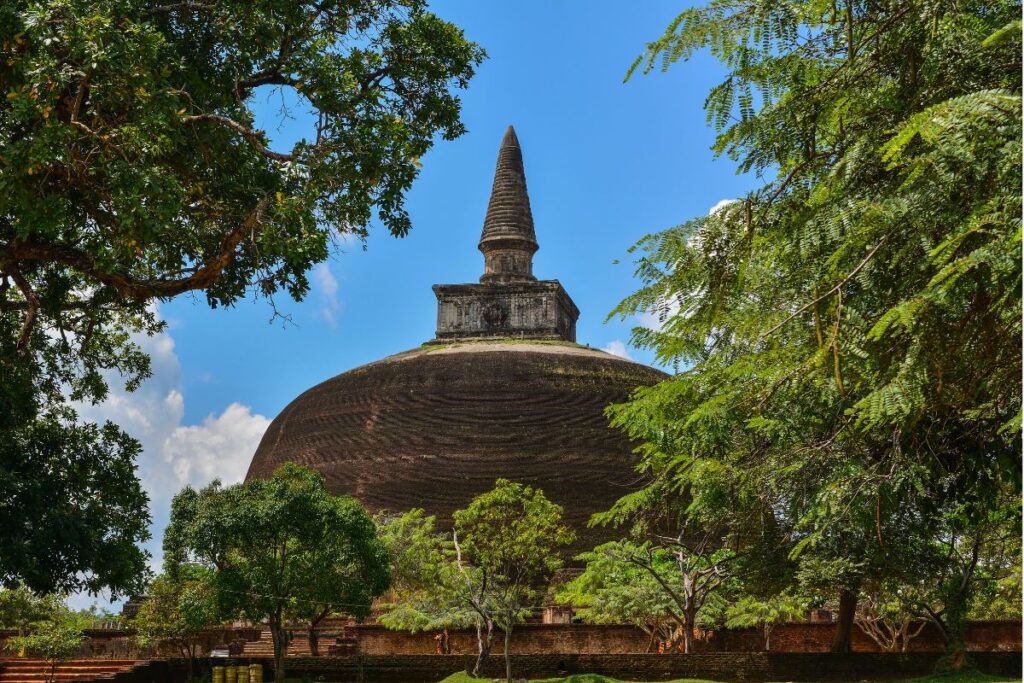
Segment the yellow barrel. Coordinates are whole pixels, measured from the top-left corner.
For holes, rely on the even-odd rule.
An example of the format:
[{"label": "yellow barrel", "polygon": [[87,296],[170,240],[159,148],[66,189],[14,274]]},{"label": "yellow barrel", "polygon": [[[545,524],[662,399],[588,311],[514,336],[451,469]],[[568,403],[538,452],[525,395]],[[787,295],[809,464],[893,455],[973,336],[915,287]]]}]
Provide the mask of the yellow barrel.
[{"label": "yellow barrel", "polygon": [[225,670],[223,666],[214,666],[212,670],[212,683],[225,683]]},{"label": "yellow barrel", "polygon": [[249,683],[249,668],[245,665],[239,665],[237,668],[237,683]]},{"label": "yellow barrel", "polygon": [[254,663],[249,666],[249,683],[263,683],[263,673],[262,664]]},{"label": "yellow barrel", "polygon": [[225,683],[237,683],[237,670],[239,668],[235,665],[230,665],[225,668]]}]

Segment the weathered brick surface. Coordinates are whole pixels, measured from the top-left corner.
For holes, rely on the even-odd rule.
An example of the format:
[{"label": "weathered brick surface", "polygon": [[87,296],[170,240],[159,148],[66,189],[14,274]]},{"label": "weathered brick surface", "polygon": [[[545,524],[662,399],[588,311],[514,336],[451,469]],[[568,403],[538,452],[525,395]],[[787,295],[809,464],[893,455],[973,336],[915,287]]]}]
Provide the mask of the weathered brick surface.
[{"label": "weathered brick surface", "polygon": [[565,508],[565,520],[577,530],[577,542],[564,553],[567,559],[617,535],[614,529],[587,527],[591,513],[607,509],[637,483],[631,442],[620,432],[610,428],[603,409],[610,403],[624,400],[637,386],[653,384],[666,377],[661,371],[574,344],[515,342],[450,344],[413,350],[346,372],[308,390],[292,402],[271,423],[254,456],[246,479],[266,477],[286,461],[321,471],[332,493],[354,495],[371,510],[403,511],[419,506],[438,518],[439,529],[449,528],[452,511],[466,506],[473,497],[492,488],[498,476],[542,489],[547,497]]},{"label": "weathered brick surface", "polygon": [[576,324],[579,314],[578,308],[557,280],[546,280],[495,285],[483,284],[453,284],[432,286],[438,301],[436,340],[494,337],[556,339],[572,342],[576,341]]},{"label": "weathered brick surface", "polygon": [[[517,654],[619,654],[648,652],[650,638],[638,628],[624,625],[525,624],[514,629],[511,651]],[[370,655],[427,654],[435,652],[434,633],[412,633],[391,631],[379,625],[361,625],[350,628],[358,643],[359,652]],[[828,652],[835,630],[834,623],[794,623],[777,626],[771,634],[771,649],[776,652]],[[971,622],[965,631],[968,649],[974,651],[1019,651],[1021,647],[1021,624],[1013,621]],[[696,643],[698,652],[760,652],[765,649],[763,631],[758,628],[706,632]],[[944,645],[941,635],[934,627],[926,627],[918,637],[911,641],[910,652],[942,652]],[[476,632],[451,630],[448,637],[453,654],[469,654],[476,651]],[[852,642],[853,652],[879,652],[879,647],[858,628],[854,628]],[[503,651],[503,638],[497,638],[495,646],[498,652]]]}]

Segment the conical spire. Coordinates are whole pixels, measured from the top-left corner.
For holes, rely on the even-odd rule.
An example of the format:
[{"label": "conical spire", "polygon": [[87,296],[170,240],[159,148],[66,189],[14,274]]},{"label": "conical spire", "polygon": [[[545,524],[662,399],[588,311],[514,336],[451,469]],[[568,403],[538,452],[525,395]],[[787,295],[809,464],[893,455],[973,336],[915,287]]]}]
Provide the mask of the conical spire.
[{"label": "conical spire", "polygon": [[538,248],[526,182],[521,149],[514,128],[510,125],[507,129],[500,147],[491,194],[479,246],[485,257],[485,272],[480,282],[509,282],[535,279],[532,273],[532,255]]}]

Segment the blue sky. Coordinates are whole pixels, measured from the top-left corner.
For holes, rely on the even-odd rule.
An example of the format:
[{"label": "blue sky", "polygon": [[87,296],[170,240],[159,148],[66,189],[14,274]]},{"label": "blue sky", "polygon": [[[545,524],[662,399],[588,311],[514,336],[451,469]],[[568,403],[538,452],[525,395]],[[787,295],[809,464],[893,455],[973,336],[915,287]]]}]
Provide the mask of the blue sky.
[{"label": "blue sky", "polygon": [[[540,249],[533,268],[540,279],[559,279],[581,309],[577,340],[595,347],[622,348],[635,321],[603,321],[615,304],[637,287],[627,248],[646,234],[675,225],[747,190],[751,181],[737,176],[729,159],[714,160],[709,148],[714,138],[701,107],[707,92],[721,77],[723,69],[706,54],[668,71],[622,81],[629,64],[685,5],[671,2],[526,1],[513,3],[438,0],[433,11],[463,28],[490,55],[462,97],[468,134],[453,142],[441,142],[422,159],[423,168],[406,201],[414,226],[408,238],[395,239],[379,228],[372,229],[365,252],[357,243],[343,248],[313,273],[313,289],[303,303],[278,298],[277,305],[295,324],[271,323],[271,307],[264,301],[244,301],[230,309],[209,310],[202,298],[183,297],[159,307],[170,328],[165,335],[145,341],[154,358],[154,377],[134,395],[115,391],[109,404],[83,411],[85,418],[113,418],[144,442],[139,472],[153,500],[155,560],[170,498],[185,483],[202,486],[216,475],[230,481],[240,479],[265,426],[291,399],[318,382],[369,361],[416,346],[433,337],[435,314],[434,283],[476,282],[483,268],[477,247],[499,144],[507,124],[514,124],[521,144]],[[304,134],[305,121],[279,117],[279,96],[257,101],[259,120],[279,147]],[[626,348],[631,357],[649,363],[648,353]]]},{"label": "blue sky", "polygon": [[[643,235],[705,212],[720,199],[737,196],[746,186],[728,160],[713,161],[709,147],[713,138],[701,108],[706,92],[721,76],[721,68],[706,55],[670,71],[622,80],[631,61],[681,9],[675,2],[542,2],[497,3],[460,0],[435,3],[434,12],[464,28],[468,37],[484,46],[489,56],[463,97],[467,134],[454,142],[440,142],[423,160],[423,170],[407,198],[413,226],[410,236],[397,240],[381,229],[372,230],[365,252],[357,244],[334,256],[327,266],[338,287],[334,296],[324,292],[322,276],[305,302],[277,301],[296,325],[267,324],[271,312],[266,302],[244,302],[230,310],[209,311],[203,302],[183,297],[164,307],[182,364],[187,421],[196,421],[234,401],[244,401],[259,413],[275,416],[290,399],[319,380],[382,356],[416,346],[433,336],[435,307],[432,283],[477,281],[483,265],[476,247],[488,199],[498,145],[507,124],[514,124],[522,145],[540,249],[534,261],[538,277],[560,279],[581,310],[578,340],[599,347],[615,340],[628,341],[629,324],[603,321],[614,305],[636,287],[626,249]],[[262,122],[273,137],[291,138],[303,122],[279,122],[277,97],[258,103]],[[323,308],[328,306],[334,325],[324,319]]]}]

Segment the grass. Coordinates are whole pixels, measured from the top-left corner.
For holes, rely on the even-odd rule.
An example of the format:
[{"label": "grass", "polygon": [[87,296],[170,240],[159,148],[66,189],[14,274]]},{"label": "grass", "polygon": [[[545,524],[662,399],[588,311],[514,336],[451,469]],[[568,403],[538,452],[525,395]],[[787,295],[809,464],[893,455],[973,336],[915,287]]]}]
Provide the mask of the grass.
[{"label": "grass", "polygon": [[[901,683],[1003,683],[1017,681],[1018,679],[994,676],[976,672],[956,672],[952,673],[934,674],[929,676],[911,679],[904,679]],[[568,677],[560,678],[536,679],[530,683],[626,683],[617,679],[595,674],[577,674]],[[484,681],[501,681],[505,679],[476,679],[461,671],[446,678],[440,683],[480,683]],[[705,679],[677,679],[666,683],[715,683],[717,682]]]},{"label": "grass", "polygon": [[966,672],[950,672],[932,675],[919,678],[911,679],[904,683],[994,683],[1001,682],[1018,681],[1019,679],[996,676],[986,674],[974,671]]},{"label": "grass", "polygon": [[[625,683],[616,679],[596,674],[577,674],[562,678],[534,679],[530,683]],[[504,681],[504,678],[492,679],[484,679],[474,678],[461,671],[446,678],[440,683],[480,683],[484,681]],[[666,683],[718,683],[707,679],[677,679]],[[514,681],[519,679],[513,675]]]}]

